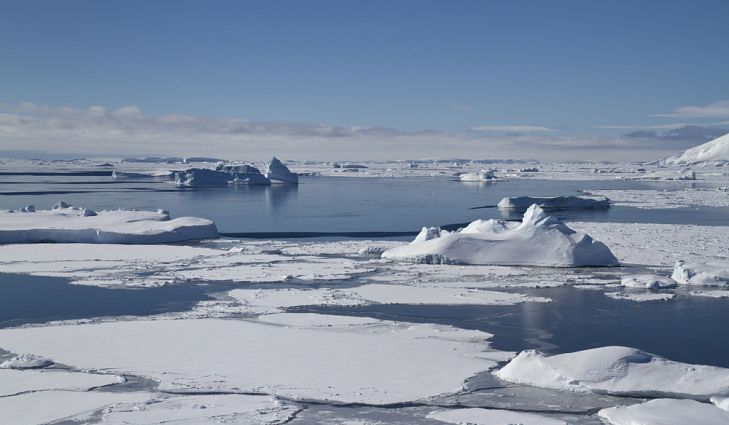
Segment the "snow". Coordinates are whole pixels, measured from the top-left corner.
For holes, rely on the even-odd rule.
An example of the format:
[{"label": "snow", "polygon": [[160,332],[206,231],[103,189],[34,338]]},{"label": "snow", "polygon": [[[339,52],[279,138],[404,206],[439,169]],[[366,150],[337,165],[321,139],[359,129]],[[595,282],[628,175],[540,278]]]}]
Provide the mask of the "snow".
[{"label": "snow", "polygon": [[99,423],[103,425],[148,425],[172,423],[176,425],[216,425],[220,424],[237,425],[283,424],[291,418],[300,410],[294,406],[280,402],[269,396],[262,396],[238,394],[223,394],[221,395],[195,395],[153,399],[144,403],[123,403],[116,404],[104,410]]},{"label": "snow", "polygon": [[0,369],[37,369],[49,367],[54,365],[54,362],[50,359],[30,354],[20,354],[0,363]]},{"label": "snow", "polygon": [[673,299],[675,296],[675,294],[669,293],[654,293],[618,292],[607,292],[603,295],[618,300],[626,300],[639,302],[656,301],[667,301]]},{"label": "snow", "polygon": [[531,413],[527,413],[496,409],[469,408],[434,411],[427,415],[427,418],[447,423],[461,425],[513,425],[517,424],[522,425],[567,425],[567,422]]},{"label": "snow", "polygon": [[495,374],[503,380],[547,388],[585,392],[604,393],[616,395],[651,396],[708,397],[714,395],[729,395],[729,369],[711,366],[686,364],[669,360],[634,348],[615,346],[609,346],[568,353],[549,356],[533,350],[523,351]]},{"label": "snow", "polygon": [[618,261],[607,246],[583,233],[575,232],[557,219],[546,214],[540,207],[533,205],[526,212],[521,223],[514,223],[501,220],[476,220],[460,231],[452,232],[424,228],[415,240],[408,245],[392,248],[383,253],[382,258],[393,260],[404,260],[425,263],[529,265],[567,267],[592,266],[610,266],[617,265]]},{"label": "snow", "polygon": [[50,210],[38,210],[34,212],[0,212],[0,243],[37,243],[41,242],[74,243],[148,244],[153,243],[166,243],[205,239],[218,237],[216,226],[211,220],[193,217],[184,217],[172,219],[164,212],[121,210],[90,212],[90,210],[71,207],[64,203],[59,203]]},{"label": "snow", "polygon": [[507,197],[502,199],[497,205],[499,209],[504,209],[516,212],[524,212],[534,203],[546,211],[555,211],[579,209],[607,209],[610,205],[610,200],[605,197],[567,196],[545,197],[537,197],[524,196],[520,197]]},{"label": "snow", "polygon": [[40,370],[34,369],[19,370],[15,369],[0,369],[0,400],[4,397],[16,394],[34,391],[62,390],[67,391],[86,391],[93,388],[122,382],[125,380],[118,376],[65,371],[65,370],[44,369]]},{"label": "snow", "polygon": [[678,260],[674,267],[672,278],[680,284],[684,285],[707,286],[725,286],[729,285],[729,262],[725,261],[708,263],[688,262],[682,260]]},{"label": "snow", "polygon": [[489,334],[436,325],[417,325],[384,321],[343,327],[290,327],[255,321],[208,319],[179,319],[175,320],[141,320],[0,330],[1,347],[8,351],[38,353],[79,368],[142,376],[159,380],[161,390],[179,392],[263,392],[287,397],[378,404],[411,401],[460,390],[465,379],[477,373],[491,369],[509,354],[488,349]]},{"label": "snow", "polygon": [[598,416],[610,425],[685,425],[690,424],[713,425],[724,425],[729,423],[729,413],[711,404],[690,400],[662,399],[657,399],[630,406],[621,406],[604,409],[598,412]]},{"label": "snow", "polygon": [[677,286],[677,282],[670,278],[664,276],[653,274],[642,274],[638,275],[630,275],[622,278],[621,285],[630,288],[659,289],[673,288]]},{"label": "snow", "polygon": [[146,393],[88,392],[62,391],[43,391],[23,394],[11,397],[0,397],[0,419],[12,418],[12,422],[3,422],[14,425],[42,425],[65,420],[84,421],[90,419],[94,413],[106,407],[121,403],[142,403],[150,398],[150,394]]},{"label": "snow", "polygon": [[282,162],[275,157],[270,160],[265,175],[272,183],[291,184],[298,184],[298,176],[296,173],[292,173]]},{"label": "snow", "polygon": [[723,410],[728,411],[729,411],[729,397],[712,397],[710,400],[713,404]]},{"label": "snow", "polygon": [[464,173],[459,176],[460,181],[465,182],[486,182],[498,180],[493,171],[487,170],[480,170],[482,171],[471,173]]},{"label": "snow", "polygon": [[702,164],[729,162],[729,133],[726,134],[701,145],[689,149],[665,159],[662,162],[668,165],[679,165]]}]

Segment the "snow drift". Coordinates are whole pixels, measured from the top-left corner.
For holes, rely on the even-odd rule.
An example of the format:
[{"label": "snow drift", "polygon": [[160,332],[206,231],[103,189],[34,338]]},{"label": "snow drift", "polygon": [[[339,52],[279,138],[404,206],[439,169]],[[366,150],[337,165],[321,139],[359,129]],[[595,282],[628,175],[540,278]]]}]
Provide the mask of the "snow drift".
[{"label": "snow drift", "polygon": [[38,243],[42,242],[71,243],[149,244],[154,243],[167,243],[214,238],[218,237],[217,229],[213,221],[195,217],[184,217],[171,219],[168,212],[160,210],[155,212],[149,211],[120,210],[95,212],[89,209],[75,208],[61,201],[50,210],[41,210],[26,212],[5,211],[0,213],[0,243]]},{"label": "snow drift", "polygon": [[501,220],[476,220],[463,229],[454,232],[450,232],[436,228],[424,228],[411,244],[389,249],[382,254],[382,258],[427,263],[456,264],[528,265],[566,267],[595,266],[615,266],[619,262],[607,246],[585,234],[573,230],[554,217],[548,215],[538,205],[532,205],[526,212],[521,223],[514,223]]},{"label": "snow drift", "polygon": [[691,148],[663,160],[662,163],[669,165],[685,165],[694,164],[707,165],[712,163],[716,165],[729,162],[729,133],[726,134],[701,145]]},{"label": "snow drift", "polygon": [[504,209],[516,212],[522,212],[527,210],[531,205],[535,204],[546,211],[555,211],[579,209],[607,209],[610,205],[609,199],[605,197],[571,196],[541,197],[536,197],[524,196],[522,197],[507,197],[502,199],[497,205],[499,209]]},{"label": "snow drift", "polygon": [[635,396],[669,396],[709,398],[714,395],[729,395],[729,369],[711,366],[687,364],[666,359],[634,348],[615,346],[608,346],[592,349],[549,356],[533,350],[524,351],[495,373],[499,378],[512,382],[553,389]]}]

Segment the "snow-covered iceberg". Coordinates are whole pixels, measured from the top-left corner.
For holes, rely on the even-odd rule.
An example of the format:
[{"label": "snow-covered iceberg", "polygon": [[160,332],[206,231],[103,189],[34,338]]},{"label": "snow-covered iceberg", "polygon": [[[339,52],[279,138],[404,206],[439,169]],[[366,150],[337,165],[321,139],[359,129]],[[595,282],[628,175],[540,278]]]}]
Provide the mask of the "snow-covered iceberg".
[{"label": "snow-covered iceberg", "polygon": [[486,170],[480,170],[482,171],[471,173],[464,173],[459,176],[460,181],[465,182],[485,182],[499,180],[493,172],[494,171]]},{"label": "snow-covered iceberg", "polygon": [[249,165],[219,165],[215,170],[204,168],[194,168],[188,169],[183,172],[176,173],[175,179],[178,186],[190,186],[194,187],[207,186],[217,186],[233,184],[260,185],[270,185],[271,181],[266,176],[262,175],[259,169]]},{"label": "snow-covered iceberg", "polygon": [[291,184],[298,184],[298,175],[292,172],[279,160],[274,156],[270,161],[265,174],[266,177],[271,180],[272,183]]},{"label": "snow-covered iceberg", "polygon": [[600,410],[597,415],[607,423],[613,425],[685,425],[690,424],[713,425],[722,425],[729,424],[729,412],[711,404],[691,400],[669,399],[657,399],[629,406],[618,406]]},{"label": "snow-covered iceberg", "polygon": [[555,211],[579,209],[604,209],[609,208],[610,202],[607,197],[597,196],[567,196],[545,197],[537,197],[524,196],[520,197],[508,197],[504,198],[497,204],[498,208],[518,212],[526,211],[534,203],[546,211]]},{"label": "snow-covered iceberg", "polygon": [[686,150],[663,160],[662,163],[669,165],[711,164],[719,164],[729,162],[729,133],[726,134],[701,145]]},{"label": "snow-covered iceberg", "polygon": [[707,263],[687,262],[682,260],[678,260],[675,265],[673,270],[672,279],[681,284],[685,285],[708,286],[722,286],[729,285],[729,262],[715,262]]},{"label": "snow-covered iceberg", "polygon": [[0,212],[0,243],[38,243],[42,242],[73,243],[147,244],[152,243],[166,243],[216,238],[219,234],[213,221],[195,217],[184,217],[172,219],[166,211],[147,211],[119,210],[94,212],[88,209],[75,208],[61,202],[49,210],[39,210],[31,212],[20,212],[8,211]]},{"label": "snow-covered iceberg", "polygon": [[729,369],[711,366],[688,364],[669,360],[634,348],[615,346],[609,346],[549,356],[533,350],[524,351],[495,373],[499,378],[512,382],[553,389],[612,394],[617,395],[652,396],[673,396],[695,398],[707,398],[714,395],[729,395]]},{"label": "snow-covered iceberg", "polygon": [[555,217],[547,215],[543,209],[533,204],[526,212],[521,223],[516,223],[493,219],[487,220],[476,220],[463,229],[454,232],[450,232],[436,228],[424,228],[411,244],[389,249],[382,254],[382,258],[427,263],[456,264],[528,265],[566,267],[595,266],[615,266],[619,262],[607,246],[585,234],[572,230]]}]

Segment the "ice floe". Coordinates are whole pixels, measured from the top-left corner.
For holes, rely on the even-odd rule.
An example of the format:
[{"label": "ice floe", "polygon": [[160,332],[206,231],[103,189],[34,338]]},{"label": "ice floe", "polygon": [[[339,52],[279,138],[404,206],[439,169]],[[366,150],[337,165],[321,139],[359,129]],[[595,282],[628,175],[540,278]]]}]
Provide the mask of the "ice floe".
[{"label": "ice floe", "polygon": [[675,294],[671,293],[633,292],[607,292],[603,295],[618,300],[624,300],[640,302],[655,301],[667,301],[673,299],[675,296]]},{"label": "ice floe", "polygon": [[497,204],[498,208],[518,212],[524,212],[532,205],[537,205],[545,211],[557,211],[579,209],[607,209],[610,205],[610,201],[607,197],[569,196],[541,197],[521,196],[523,197],[508,197],[504,198]]},{"label": "ice floe", "polygon": [[465,228],[454,232],[449,232],[434,228],[424,228],[414,241],[407,245],[389,249],[382,254],[383,259],[402,260],[425,263],[529,265],[567,267],[592,266],[610,266],[617,265],[618,261],[607,246],[585,234],[574,231],[536,205],[532,205],[526,212],[521,223],[514,223],[495,219],[474,221]]},{"label": "ice floe", "polygon": [[554,389],[612,394],[617,395],[702,397],[707,398],[714,395],[729,395],[729,369],[711,366],[688,364],[669,360],[634,348],[614,346],[610,346],[549,356],[533,350],[523,351],[495,374],[502,379],[513,382]]},{"label": "ice floe", "polygon": [[461,425],[512,425],[516,424],[523,425],[567,425],[567,422],[531,413],[518,412],[506,410],[494,409],[472,408],[463,408],[435,411],[427,415],[427,418],[447,423]]},{"label": "ice floe", "polygon": [[411,401],[460,390],[465,379],[477,373],[491,369],[500,361],[509,357],[509,353],[490,350],[488,344],[489,334],[436,325],[419,325],[381,321],[343,327],[292,327],[254,321],[207,319],[180,319],[176,320],[141,320],[0,330],[1,347],[10,351],[39,353],[82,369],[102,369],[110,373],[132,374],[159,380],[161,390],[179,392],[259,392],[303,399],[317,399],[377,404]]},{"label": "ice floe", "polygon": [[729,262],[725,261],[708,263],[688,262],[682,260],[678,260],[674,267],[672,278],[680,284],[684,285],[707,286],[729,286]]},{"label": "ice floe", "polygon": [[671,278],[654,274],[642,274],[638,275],[631,275],[623,277],[621,281],[621,285],[630,288],[657,289],[673,288],[677,286],[677,282]]},{"label": "ice floe", "polygon": [[292,173],[282,162],[275,157],[273,157],[269,162],[265,175],[272,183],[289,184],[298,184],[298,176],[296,173]]},{"label": "ice floe", "polygon": [[461,174],[458,179],[463,182],[487,182],[499,180],[492,170],[482,170],[478,172],[468,173]]},{"label": "ice floe", "polygon": [[36,210],[32,212],[0,212],[0,243],[37,243],[42,242],[75,243],[149,244],[154,243],[166,243],[205,239],[218,237],[216,226],[211,220],[193,217],[184,217],[171,219],[168,213],[160,211],[115,210],[94,212],[90,210],[75,208],[60,201],[50,210]]},{"label": "ice floe", "polygon": [[618,406],[600,410],[598,416],[610,425],[685,425],[690,424],[713,425],[724,425],[729,423],[729,413],[711,404],[692,400],[662,399],[656,399],[642,403],[629,406]]}]

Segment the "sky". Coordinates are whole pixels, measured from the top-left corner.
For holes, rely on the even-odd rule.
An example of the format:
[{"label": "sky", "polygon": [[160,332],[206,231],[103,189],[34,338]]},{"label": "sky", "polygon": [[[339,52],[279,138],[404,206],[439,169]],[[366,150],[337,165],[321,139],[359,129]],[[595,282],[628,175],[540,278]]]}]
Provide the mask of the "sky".
[{"label": "sky", "polygon": [[0,9],[0,155],[133,155],[224,156],[257,159],[276,154],[285,158],[316,159],[531,158],[538,159],[654,159],[705,142],[729,128],[729,0],[556,1],[409,1],[405,0],[255,1],[156,1],[4,0]]}]

